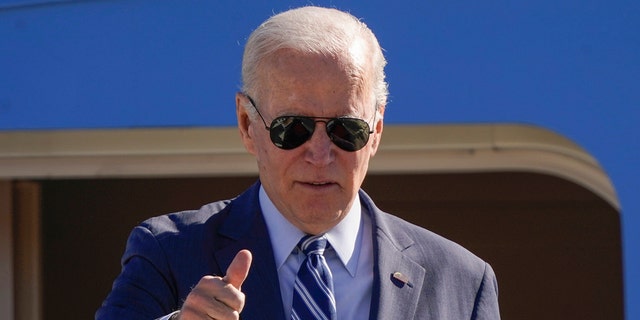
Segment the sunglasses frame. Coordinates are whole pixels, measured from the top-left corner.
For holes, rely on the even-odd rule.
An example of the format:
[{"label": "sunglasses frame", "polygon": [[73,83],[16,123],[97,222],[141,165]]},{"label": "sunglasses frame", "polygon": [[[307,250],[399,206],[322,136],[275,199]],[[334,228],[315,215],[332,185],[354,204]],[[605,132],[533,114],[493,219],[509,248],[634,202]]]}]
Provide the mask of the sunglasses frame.
[{"label": "sunglasses frame", "polygon": [[[291,150],[301,146],[312,137],[315,132],[315,125],[319,122],[325,123],[325,130],[328,136],[333,143],[342,150],[352,152],[362,149],[368,142],[370,135],[375,132],[371,127],[368,122],[362,119],[349,117],[339,117],[335,118],[327,117],[291,116],[281,116],[274,119],[269,126],[257,107],[253,99],[248,94],[243,93],[255,110],[261,119],[266,130],[270,132],[270,137],[273,144],[277,147],[286,150]],[[307,129],[309,136],[302,141],[297,141],[292,144],[286,144],[283,138],[274,133],[273,129],[280,125],[287,118],[302,120],[308,120],[313,121],[313,125],[312,129]],[[343,120],[354,121],[359,125],[363,123],[366,134],[363,138],[361,145],[356,145],[354,142],[342,139],[334,135],[331,129],[337,123],[341,123],[343,128],[346,127]],[[373,121],[375,122],[376,115],[374,112]],[[339,139],[344,142],[337,141]]]}]

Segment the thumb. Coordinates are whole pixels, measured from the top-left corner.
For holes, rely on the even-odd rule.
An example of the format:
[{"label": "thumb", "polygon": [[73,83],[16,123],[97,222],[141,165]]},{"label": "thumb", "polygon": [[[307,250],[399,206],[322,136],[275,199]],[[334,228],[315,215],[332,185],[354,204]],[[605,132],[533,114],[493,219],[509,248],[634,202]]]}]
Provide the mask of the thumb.
[{"label": "thumb", "polygon": [[246,278],[248,274],[251,265],[252,259],[252,253],[248,250],[240,250],[237,254],[233,260],[228,268],[225,276],[222,280],[228,283],[240,290],[242,284]]}]

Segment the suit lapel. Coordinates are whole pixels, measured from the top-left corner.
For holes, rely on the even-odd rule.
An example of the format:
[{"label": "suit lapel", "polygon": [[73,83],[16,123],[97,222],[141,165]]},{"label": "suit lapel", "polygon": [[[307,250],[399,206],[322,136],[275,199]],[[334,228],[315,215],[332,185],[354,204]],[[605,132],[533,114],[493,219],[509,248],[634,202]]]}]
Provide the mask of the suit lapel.
[{"label": "suit lapel", "polygon": [[414,245],[413,239],[406,235],[402,229],[390,227],[391,223],[383,212],[376,208],[372,201],[365,193],[361,191],[361,198],[372,218],[373,225],[374,251],[374,281],[371,308],[370,319],[414,319],[426,272],[424,268],[409,258],[404,252]]},{"label": "suit lapel", "polygon": [[259,183],[232,202],[228,219],[221,227],[219,233],[226,238],[224,247],[214,252],[215,258],[223,272],[227,269],[237,252],[245,248],[252,252],[253,259],[249,275],[241,287],[246,296],[246,303],[241,316],[245,319],[284,319],[284,313],[278,279],[273,256],[273,250],[271,246],[267,229],[258,204],[258,195]]},{"label": "suit lapel", "polygon": [[[415,315],[416,309],[422,288],[425,275],[425,270],[414,262],[406,258],[404,254],[383,236],[378,235],[378,257],[376,274],[374,280],[374,293],[373,300],[377,299],[378,310],[375,319],[413,319]],[[376,296],[375,290],[376,286],[379,290]]]}]

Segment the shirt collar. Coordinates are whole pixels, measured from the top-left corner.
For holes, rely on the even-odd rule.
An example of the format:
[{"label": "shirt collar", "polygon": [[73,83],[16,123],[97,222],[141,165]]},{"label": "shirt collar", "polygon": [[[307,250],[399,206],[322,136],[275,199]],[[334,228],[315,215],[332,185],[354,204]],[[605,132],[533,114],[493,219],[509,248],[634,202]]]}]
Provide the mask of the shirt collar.
[{"label": "shirt collar", "polygon": [[[280,213],[261,186],[259,193],[259,200],[261,208],[269,233],[274,253],[275,262],[278,269],[283,265],[288,256],[292,253],[300,239],[306,234],[298,229],[292,224]],[[361,232],[361,207],[359,199],[356,199],[345,218],[341,221],[333,228],[326,233],[327,238],[342,263],[352,276],[356,273],[357,264],[349,263],[351,261],[357,261],[351,257],[356,253],[356,241],[362,237],[357,237]],[[353,231],[358,229],[358,233]]]}]

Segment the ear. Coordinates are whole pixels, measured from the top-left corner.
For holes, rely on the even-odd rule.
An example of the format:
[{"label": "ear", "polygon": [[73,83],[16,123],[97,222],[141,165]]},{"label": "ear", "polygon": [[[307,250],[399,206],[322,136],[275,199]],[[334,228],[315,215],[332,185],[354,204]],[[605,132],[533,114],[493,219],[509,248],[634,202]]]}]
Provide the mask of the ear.
[{"label": "ear", "polygon": [[246,103],[247,97],[239,91],[236,95],[236,110],[238,126],[240,133],[241,139],[244,145],[246,150],[250,153],[254,155],[256,154],[255,147],[255,143],[250,124],[251,124],[251,118],[244,105]]},{"label": "ear", "polygon": [[374,132],[371,137],[372,138],[371,145],[372,150],[371,157],[375,155],[379,146],[382,135],[383,129],[384,116],[385,106],[379,106],[376,111],[377,113],[375,118],[376,118],[374,125]]}]

